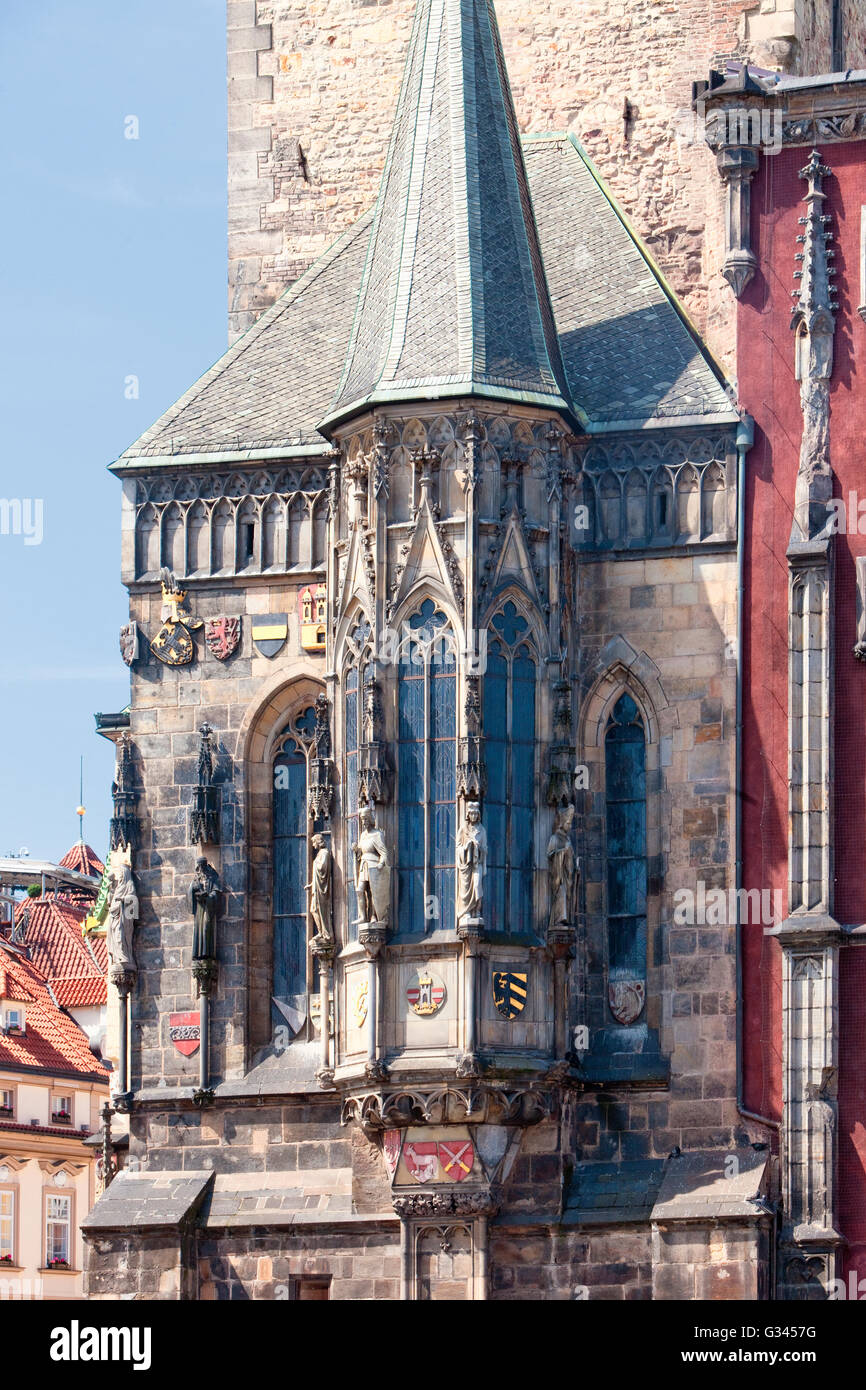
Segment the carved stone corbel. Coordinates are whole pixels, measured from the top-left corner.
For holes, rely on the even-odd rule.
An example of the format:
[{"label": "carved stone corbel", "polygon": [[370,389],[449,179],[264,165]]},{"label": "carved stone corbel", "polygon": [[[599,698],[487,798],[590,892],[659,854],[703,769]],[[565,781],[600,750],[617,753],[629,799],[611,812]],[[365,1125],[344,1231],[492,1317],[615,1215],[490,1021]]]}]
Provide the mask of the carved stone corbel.
[{"label": "carved stone corbel", "polygon": [[726,190],[726,213],[725,217],[726,253],[721,272],[730,285],[736,298],[740,298],[753,277],[757,266],[757,259],[751,248],[750,233],[750,210],[751,182],[759,163],[758,150],[753,146],[726,146],[717,152],[717,165]]}]

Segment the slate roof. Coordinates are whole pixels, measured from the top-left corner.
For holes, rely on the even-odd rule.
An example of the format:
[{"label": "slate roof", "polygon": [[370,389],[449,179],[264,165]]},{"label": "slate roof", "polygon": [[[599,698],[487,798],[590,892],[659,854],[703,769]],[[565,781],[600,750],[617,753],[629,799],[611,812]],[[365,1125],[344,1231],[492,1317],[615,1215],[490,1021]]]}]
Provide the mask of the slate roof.
[{"label": "slate roof", "polygon": [[108,1071],[90,1050],[86,1035],[69,1015],[63,1012],[53,998],[46,982],[33,963],[0,942],[0,994],[25,1005],[25,1032],[20,1035],[0,1032],[0,1069],[6,1066],[100,1079],[108,1080]]},{"label": "slate roof", "polygon": [[144,1173],[123,1169],[102,1194],[81,1224],[84,1231],[123,1229],[131,1227],[146,1228],[174,1227],[194,1217],[214,1179],[214,1173],[211,1169]]},{"label": "slate roof", "polygon": [[562,1223],[587,1225],[629,1222],[646,1222],[649,1218],[663,1179],[665,1159],[637,1160],[578,1163],[566,1199]]},{"label": "slate roof", "polygon": [[418,0],[398,105],[375,212],[357,312],[343,372],[328,422],[375,401],[479,393],[567,409],[567,395],[509,85],[493,5],[487,0]]},{"label": "slate roof", "polygon": [[316,427],[332,397],[344,360],[366,251],[372,212],[368,212],[300,277],[164,415],[122,454],[121,458],[278,449],[283,453],[315,445],[321,451],[328,446]]},{"label": "slate roof", "polygon": [[525,153],[551,296],[571,393],[593,427],[639,428],[650,422],[675,424],[687,417],[736,419],[736,414],[698,336],[574,137],[552,135],[526,138]]},{"label": "slate roof", "polygon": [[327,450],[325,430],[353,407],[384,399],[410,400],[469,394],[537,401],[569,411],[590,432],[692,422],[734,422],[738,418],[708,352],[574,137],[560,134],[518,138],[495,24],[485,0],[421,0],[378,203],[293,284],[199,381],[118,459],[118,472],[142,459],[287,456]]}]

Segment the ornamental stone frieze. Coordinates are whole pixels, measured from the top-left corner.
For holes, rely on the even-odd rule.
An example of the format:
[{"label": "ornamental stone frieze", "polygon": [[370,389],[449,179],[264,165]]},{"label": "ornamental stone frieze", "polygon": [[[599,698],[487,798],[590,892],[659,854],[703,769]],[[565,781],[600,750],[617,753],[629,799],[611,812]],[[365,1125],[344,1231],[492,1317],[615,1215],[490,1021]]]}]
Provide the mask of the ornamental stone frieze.
[{"label": "ornamental stone frieze", "polygon": [[663,440],[629,436],[578,443],[576,450],[574,504],[570,525],[573,546],[580,551],[690,546],[732,542],[736,534],[736,444],[733,429],[710,433],[680,432]]},{"label": "ornamental stone frieze", "polygon": [[183,578],[204,578],[259,571],[322,570],[326,562],[325,533],[334,475],[322,466],[298,465],[272,469],[238,470],[231,473],[184,472],[178,480],[147,472],[130,485],[133,490],[135,544],[133,571],[126,580],[154,579],[164,565]]},{"label": "ornamental stone frieze", "polygon": [[560,1100],[557,1086],[500,1087],[480,1084],[465,1088],[449,1087],[430,1090],[401,1089],[352,1092],[346,1098],[342,1106],[341,1123],[358,1122],[369,1136],[380,1134],[383,1130],[404,1128],[410,1125],[426,1124],[435,1125],[469,1123],[532,1126],[552,1118],[558,1113]]}]

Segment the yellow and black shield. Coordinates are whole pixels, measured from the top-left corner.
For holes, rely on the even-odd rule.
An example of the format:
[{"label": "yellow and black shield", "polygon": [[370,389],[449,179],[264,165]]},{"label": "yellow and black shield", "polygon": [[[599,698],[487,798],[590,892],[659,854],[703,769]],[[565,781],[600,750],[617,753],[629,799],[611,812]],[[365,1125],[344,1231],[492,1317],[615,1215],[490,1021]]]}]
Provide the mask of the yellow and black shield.
[{"label": "yellow and black shield", "polygon": [[188,664],[192,661],[194,653],[194,644],[187,626],[183,622],[168,620],[163,625],[150,645],[155,656],[166,665],[177,666]]},{"label": "yellow and black shield", "polygon": [[526,1002],[528,971],[497,970],[492,973],[493,1002],[498,1012],[508,1020],[514,1020],[523,1010]]}]

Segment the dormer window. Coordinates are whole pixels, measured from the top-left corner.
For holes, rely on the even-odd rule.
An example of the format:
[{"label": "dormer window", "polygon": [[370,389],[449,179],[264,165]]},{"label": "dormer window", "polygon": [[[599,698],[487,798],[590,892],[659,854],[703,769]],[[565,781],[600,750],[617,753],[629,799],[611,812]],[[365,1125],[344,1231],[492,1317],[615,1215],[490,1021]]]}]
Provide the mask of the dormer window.
[{"label": "dormer window", "polygon": [[12,1008],[7,1006],[4,1013],[3,1025],[7,1034],[23,1034],[25,1030],[25,1010],[21,1007]]}]

